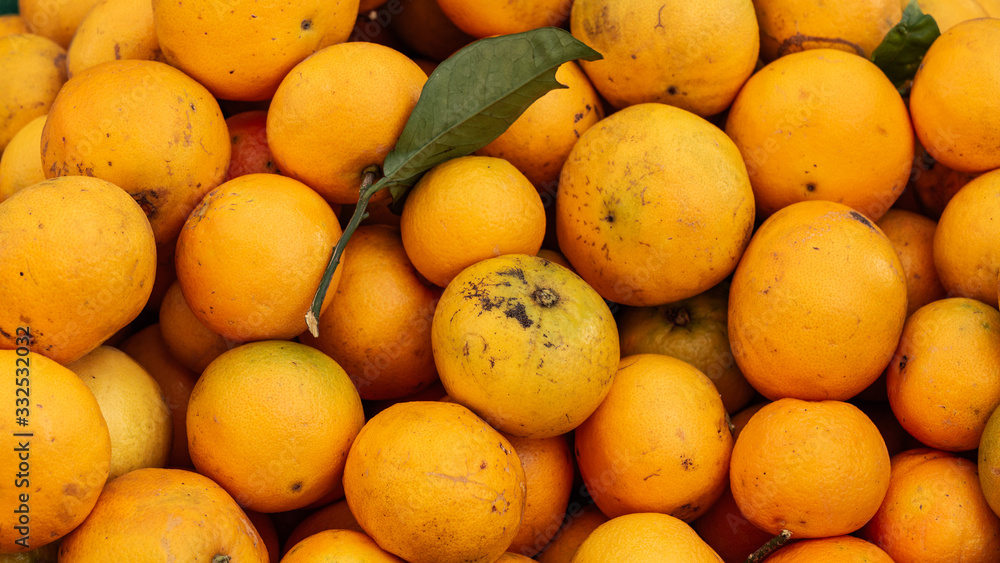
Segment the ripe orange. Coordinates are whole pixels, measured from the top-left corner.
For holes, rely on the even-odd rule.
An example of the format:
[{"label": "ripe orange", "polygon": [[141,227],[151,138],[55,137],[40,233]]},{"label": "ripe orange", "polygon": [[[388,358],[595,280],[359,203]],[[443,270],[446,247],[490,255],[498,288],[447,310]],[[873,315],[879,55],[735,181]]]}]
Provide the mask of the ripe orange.
[{"label": "ripe orange", "polygon": [[154,28],[152,2],[145,0],[99,0],[82,20],[67,50],[67,66],[70,77],[103,62],[125,59],[150,60],[163,60]]},{"label": "ripe orange", "polygon": [[596,528],[609,520],[594,504],[582,505],[575,503],[568,508],[565,520],[555,536],[542,552],[534,558],[541,563],[569,563],[580,545]]},{"label": "ripe orange", "polygon": [[927,52],[914,78],[910,98],[910,109],[917,136],[930,155],[950,168],[965,172],[982,172],[1000,167],[1000,152],[994,148],[1000,144],[1000,91],[994,86],[1000,78],[1000,20],[993,18],[982,18],[957,24],[938,38]]},{"label": "ripe orange", "polygon": [[138,205],[123,190],[108,182],[95,178],[76,176],[47,180],[22,189],[0,204],[0,247],[4,250],[0,264],[0,347],[11,349],[18,347],[16,329],[22,326],[30,327],[32,336],[29,348],[64,364],[76,360],[99,345],[137,317],[149,297],[155,271],[156,251],[150,226]]},{"label": "ripe orange", "polygon": [[881,42],[889,30],[901,20],[902,12],[900,0],[842,0],[833,4],[822,0],[755,0],[754,4],[761,34],[761,55],[766,62],[789,54],[811,49],[838,49],[867,58]]},{"label": "ripe orange", "polygon": [[787,528],[796,538],[814,538],[849,534],[862,527],[877,511],[889,485],[889,455],[878,429],[864,413],[851,404],[838,401],[808,401],[786,398],[767,404],[749,420],[734,445],[730,468],[731,492],[741,512],[755,526],[774,535]]},{"label": "ripe orange", "polygon": [[67,48],[76,30],[86,15],[100,0],[58,0],[56,4],[43,0],[18,0],[18,7],[20,15],[28,24],[31,33],[45,37],[53,41],[62,47]]},{"label": "ripe orange", "polygon": [[357,203],[364,169],[372,165],[382,165],[386,155],[394,146],[420,94],[427,76],[413,61],[398,51],[375,43],[351,42],[331,46],[319,51],[290,70],[275,92],[268,109],[267,140],[278,167],[282,172],[307,184],[333,203]]},{"label": "ripe orange", "polygon": [[573,0],[482,0],[478,2],[468,2],[461,0],[438,0],[441,10],[458,27],[470,35],[477,38],[518,33],[542,27],[559,27],[568,19]]},{"label": "ripe orange", "polygon": [[639,104],[614,113],[587,130],[573,148],[561,174],[556,204],[556,226],[559,248],[580,275],[606,299],[630,306],[658,305],[691,297],[716,285],[733,271],[750,237],[754,220],[754,198],[743,160],[733,142],[714,125],[686,111],[665,104]]},{"label": "ripe orange", "polygon": [[759,39],[757,20],[754,16],[754,4],[749,0],[702,0],[695,2],[672,0],[658,3],[640,2],[607,2],[603,0],[576,0],[571,7],[570,28],[573,35],[602,54],[604,59],[580,63],[597,89],[616,109],[644,102],[657,102],[679,107],[705,117],[717,114],[728,108],[743,84],[753,72],[758,59]]},{"label": "ripe orange", "polygon": [[60,91],[49,113],[42,135],[42,161],[47,177],[74,175],[94,176],[111,182],[133,195],[148,217],[159,245],[176,239],[186,218],[205,194],[221,182],[229,163],[230,147],[226,126],[218,103],[204,87],[175,68],[156,61],[120,60],[96,66],[75,75]]},{"label": "ripe orange", "polygon": [[766,559],[770,563],[814,563],[820,561],[826,561],[842,563],[894,563],[893,559],[876,545],[856,537],[847,535],[816,539],[809,539],[793,543],[781,548]]},{"label": "ripe orange", "polygon": [[878,220],[898,198],[907,184],[914,155],[914,136],[905,104],[895,87],[875,64],[852,54],[830,49],[814,49],[784,57],[768,65],[749,79],[733,103],[725,127],[746,161],[759,214],[767,216],[792,203],[817,199],[838,202],[854,208],[873,220]]},{"label": "ripe orange", "polygon": [[407,197],[402,213],[400,225],[404,247],[415,268],[432,283],[444,287],[463,269],[484,259],[507,254],[536,254],[541,247],[545,232],[546,220],[542,200],[535,188],[522,173],[504,159],[480,156],[467,156],[449,160],[433,168],[418,181]]},{"label": "ripe orange", "polygon": [[662,512],[689,522],[704,513],[720,496],[725,486],[733,440],[728,428],[727,415],[718,392],[707,376],[689,364],[672,357],[655,354],[639,354],[622,358],[609,394],[597,409],[575,432],[576,457],[584,483],[601,511],[610,517],[639,512]]},{"label": "ripe orange", "polygon": [[244,512],[260,536],[266,548],[269,562],[278,562],[280,558],[279,555],[279,540],[277,535],[277,531],[269,515],[262,513],[252,511],[244,510]]},{"label": "ripe orange", "polygon": [[436,308],[432,324],[432,348],[439,375],[448,394],[457,402],[470,408],[497,429],[516,436],[539,438],[561,435],[572,430],[594,412],[608,393],[620,360],[618,332],[610,309],[595,291],[569,270],[538,257],[513,254],[484,260],[462,271],[446,288]]},{"label": "ripe orange", "polygon": [[907,316],[926,304],[945,297],[945,290],[941,283],[936,270],[933,243],[937,225],[935,221],[914,212],[898,209],[890,209],[876,224],[891,242],[900,261],[906,279],[907,295]]},{"label": "ripe orange", "polygon": [[0,202],[19,190],[45,179],[39,147],[42,130],[47,116],[43,115],[33,119],[25,125],[13,136],[5,149],[0,154]]},{"label": "ripe orange", "polygon": [[26,20],[18,14],[8,14],[0,15],[0,37],[7,35],[18,34],[26,34],[31,33]]},{"label": "ripe orange", "polygon": [[227,181],[238,176],[254,173],[279,173],[267,142],[266,130],[267,110],[252,110],[234,114],[226,119],[232,145],[232,154],[225,178]]},{"label": "ripe orange", "polygon": [[111,464],[108,479],[112,479],[134,470],[147,467],[163,467],[167,464],[173,437],[169,407],[155,379],[137,362],[121,350],[107,346],[101,346],[65,366],[80,377],[95,396],[107,425],[111,441]]},{"label": "ripe orange", "polygon": [[462,31],[444,14],[437,0],[402,0],[398,14],[390,22],[390,28],[402,42],[419,54],[435,61],[442,61],[475,39]]},{"label": "ripe orange", "polygon": [[572,559],[572,563],[622,563],[640,561],[670,561],[674,563],[710,563],[723,562],[718,554],[701,539],[688,524],[672,516],[658,513],[634,513],[611,519],[594,530],[580,546]]},{"label": "ripe orange", "polygon": [[308,537],[326,530],[349,530],[364,533],[364,531],[358,523],[351,512],[346,500],[341,500],[331,504],[312,513],[302,520],[290,533],[284,545],[282,554],[286,553],[289,549]]},{"label": "ripe orange", "polygon": [[0,73],[10,78],[0,81],[0,154],[16,133],[36,117],[46,115],[67,78],[65,62],[66,53],[62,47],[42,36],[30,34],[13,34],[0,37]]},{"label": "ripe orange", "polygon": [[[183,295],[193,313],[209,330],[235,342],[271,339],[290,339],[306,330],[305,317],[333,249],[341,234],[340,225],[332,209],[315,191],[294,179],[272,174],[251,174],[234,178],[208,194],[186,220],[177,242],[176,271]],[[336,291],[341,268],[337,268],[323,303],[325,309]]]},{"label": "ripe orange", "polygon": [[[0,529],[0,553],[22,552],[53,542],[77,527],[95,505],[107,478],[111,459],[111,444],[107,426],[94,395],[74,373],[52,360],[21,347],[16,350],[0,350],[0,363],[8,374],[3,385],[4,396],[9,398],[10,411],[0,422],[6,453],[0,457],[0,467],[8,477],[0,485],[0,507],[7,516],[6,523]],[[30,333],[18,331],[16,336],[31,339]]]},{"label": "ripe orange", "polygon": [[727,481],[727,486],[717,501],[701,516],[690,524],[704,541],[718,553],[725,563],[744,563],[748,557],[773,538],[774,534],[764,531],[750,523],[740,511]]},{"label": "ripe orange", "polygon": [[382,548],[413,563],[457,561],[491,563],[504,552],[517,533],[525,507],[525,473],[510,442],[467,408],[453,403],[416,401],[393,405],[375,416],[363,427],[349,453],[344,474],[344,487],[347,501],[359,524]]},{"label": "ripe orange", "polygon": [[[931,15],[934,19],[942,33],[950,29],[959,23],[972,19],[990,17],[978,0],[919,0],[918,4],[923,13]],[[901,5],[904,10],[910,0],[901,0]]]},{"label": "ripe orange", "polygon": [[990,415],[1000,402],[1000,312],[985,304],[968,298],[949,298],[931,303],[916,311],[907,321],[897,349],[887,372],[887,388],[890,405],[902,427],[926,446],[949,451],[963,451],[978,448],[982,433]]},{"label": "ripe orange", "polygon": [[973,179],[955,194],[944,209],[935,232],[933,244],[933,257],[938,275],[949,296],[957,296],[973,298],[993,306],[997,307],[997,279],[1000,272],[1000,250],[996,243],[1000,230],[996,217],[1000,210],[1000,170],[995,170]]},{"label": "ripe orange", "polygon": [[371,225],[358,228],[347,243],[341,267],[341,278],[328,308],[319,319],[319,335],[317,339],[306,333],[300,334],[300,341],[326,353],[343,367],[355,385],[362,399],[372,400],[395,399],[418,392],[438,379],[431,347],[431,324],[440,289],[420,278],[406,254],[398,229],[383,225]]},{"label": "ripe orange", "polygon": [[792,204],[769,217],[756,232],[734,274],[730,294],[728,321],[733,354],[745,377],[762,395],[771,399],[786,397],[847,400],[874,382],[892,358],[906,315],[906,282],[903,268],[888,238],[865,216],[842,204],[823,201],[808,201]]},{"label": "ripe orange", "polygon": [[197,374],[202,373],[212,360],[238,344],[228,340],[207,328],[192,311],[185,299],[179,282],[175,280],[168,288],[161,303],[158,317],[161,336],[171,355],[187,369]]},{"label": "ripe orange", "polygon": [[343,42],[348,38],[358,13],[358,0],[320,3],[279,2],[262,4],[248,0],[234,0],[222,5],[209,0],[199,0],[180,3],[166,0],[153,0],[153,11],[156,34],[166,60],[203,84],[218,98],[250,101],[267,100],[274,95],[279,83],[294,66],[313,53],[329,45]]},{"label": "ripe orange", "polygon": [[626,307],[618,316],[622,355],[657,353],[675,357],[691,364],[710,378],[720,394],[727,412],[734,413],[745,407],[755,393],[735,362],[729,342],[727,316],[728,295],[729,285],[722,283],[709,290],[691,298],[654,307]]},{"label": "ripe orange", "polygon": [[539,439],[523,438],[507,435],[506,437],[514,448],[524,470],[526,482],[526,498],[524,514],[517,534],[507,551],[531,558],[543,549],[559,530],[566,512],[574,481],[574,465],[572,452],[565,435]]},{"label": "ripe orange", "polygon": [[120,344],[119,348],[139,363],[157,382],[165,398],[171,414],[173,440],[168,461],[168,466],[179,468],[193,467],[188,448],[186,414],[191,392],[198,376],[180,364],[170,353],[162,339],[159,324],[153,324],[133,334]]},{"label": "ripe orange", "polygon": [[171,558],[190,561],[228,561],[248,563],[267,563],[268,557],[264,543],[245,513],[226,492],[209,478],[190,471],[175,469],[146,468],[134,471],[115,479],[106,486],[93,510],[84,522],[63,540],[59,552],[59,561],[69,563],[105,562],[110,560],[149,561],[166,561]]},{"label": "ripe orange", "polygon": [[1000,0],[977,0],[978,2],[984,9],[992,18],[1000,18]]},{"label": "ripe orange", "polygon": [[264,341],[243,345],[221,355],[206,368],[192,391],[187,413],[188,441],[192,460],[198,471],[219,483],[243,506],[259,512],[281,512],[303,507],[319,499],[339,485],[348,451],[364,420],[360,399],[346,374],[331,358],[303,344],[279,341]]},{"label": "ripe orange", "polygon": [[994,409],[984,429],[977,452],[978,472],[980,483],[987,501],[994,513],[1000,514],[1000,432],[1000,409]]},{"label": "ripe orange", "polygon": [[961,561],[971,563],[996,562],[1000,556],[1000,519],[989,507],[976,474],[976,463],[953,454],[926,448],[903,451],[893,457],[890,485],[881,507],[860,533],[861,537],[879,546],[897,563],[912,563],[932,561]]},{"label": "ripe orange", "polygon": [[352,561],[368,563],[405,563],[403,560],[385,551],[374,541],[368,536],[361,532],[350,530],[326,530],[310,536],[296,543],[281,560],[282,563],[315,563],[321,561],[328,561],[333,562],[342,561],[347,562]]}]

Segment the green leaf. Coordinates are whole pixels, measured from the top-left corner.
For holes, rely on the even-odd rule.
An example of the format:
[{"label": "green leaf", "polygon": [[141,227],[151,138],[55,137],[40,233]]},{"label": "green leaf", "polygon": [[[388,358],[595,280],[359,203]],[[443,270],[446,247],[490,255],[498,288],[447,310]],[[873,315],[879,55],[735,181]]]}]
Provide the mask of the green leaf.
[{"label": "green leaf", "polygon": [[440,64],[427,80],[417,103],[395,147],[385,158],[383,170],[394,200],[401,198],[425,171],[449,159],[470,154],[497,138],[537,99],[552,89],[566,87],[555,80],[555,72],[561,64],[575,59],[596,60],[602,56],[560,28],[548,27],[517,34],[482,39],[465,47]]},{"label": "green leaf", "polygon": [[922,12],[916,0],[911,0],[903,12],[902,20],[890,30],[882,42],[872,53],[872,60],[886,75],[903,95],[907,95],[913,78],[931,44],[940,36],[940,30],[933,17]]}]

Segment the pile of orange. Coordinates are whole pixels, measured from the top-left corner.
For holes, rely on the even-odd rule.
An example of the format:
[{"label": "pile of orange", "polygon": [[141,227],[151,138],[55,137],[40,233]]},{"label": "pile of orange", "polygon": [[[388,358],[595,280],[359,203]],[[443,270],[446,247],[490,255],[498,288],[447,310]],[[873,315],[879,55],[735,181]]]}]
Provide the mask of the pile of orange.
[{"label": "pile of orange", "polygon": [[[213,562],[725,562],[849,562],[1000,561],[1000,12],[997,0],[694,0],[353,0],[323,3],[102,0],[19,0],[19,13],[0,16],[0,372],[5,374],[0,467],[0,556],[29,552],[39,561],[190,560]],[[550,69],[561,86],[538,98],[501,133],[425,171],[397,202],[385,190],[372,197],[356,231],[349,223],[368,173],[378,178],[416,107],[439,103],[425,86],[454,52],[548,26],[600,52],[599,60],[569,60]],[[894,82],[875,54],[891,29],[919,7],[941,30],[911,77]],[[345,245],[311,334],[305,319],[338,242]],[[531,59],[492,47],[488,56]]]}]

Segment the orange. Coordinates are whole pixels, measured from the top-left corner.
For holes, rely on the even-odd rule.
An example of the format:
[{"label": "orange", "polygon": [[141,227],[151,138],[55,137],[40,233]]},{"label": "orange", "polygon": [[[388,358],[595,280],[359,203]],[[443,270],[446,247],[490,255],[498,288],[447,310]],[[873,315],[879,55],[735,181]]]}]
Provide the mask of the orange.
[{"label": "orange", "polygon": [[525,562],[532,563],[534,560],[526,556],[516,553],[506,552],[493,562],[495,563],[514,563]]},{"label": "orange", "polygon": [[191,310],[184,297],[179,283],[175,280],[166,291],[159,310],[159,322],[161,335],[171,355],[175,358],[187,369],[198,374],[202,373],[209,363],[224,352],[239,344],[228,340],[207,328]]},{"label": "orange", "polygon": [[113,479],[128,472],[145,467],[163,467],[167,464],[173,438],[170,409],[155,379],[138,363],[121,350],[107,346],[101,346],[66,366],[80,377],[95,396],[107,425],[111,440],[111,464],[108,479]]},{"label": "orange", "polygon": [[894,86],[876,65],[861,57],[831,49],[815,49],[789,55],[771,63],[750,78],[735,100],[726,121],[725,130],[735,143],[746,161],[759,213],[765,217],[794,202],[813,200],[835,201],[849,206],[877,221],[898,198],[907,184],[914,155],[914,136],[905,104]]},{"label": "orange", "polygon": [[595,291],[569,270],[538,257],[515,254],[486,259],[464,270],[447,286],[436,308],[432,324],[432,349],[441,381],[450,397],[474,411],[497,429],[516,436],[539,438],[561,435],[577,427],[596,410],[610,390],[620,358],[618,332],[610,309]]},{"label": "orange", "polygon": [[99,65],[75,75],[60,91],[51,109],[42,134],[42,161],[47,177],[74,175],[94,176],[114,183],[133,196],[148,216],[159,245],[176,239],[184,221],[204,195],[222,181],[230,158],[230,146],[227,129],[218,103],[204,87],[175,68],[156,61],[122,60]]},{"label": "orange", "polygon": [[173,439],[167,465],[174,467],[193,467],[188,449],[186,415],[190,395],[198,375],[190,371],[179,363],[169,352],[161,336],[159,324],[153,324],[135,333],[120,344],[119,348],[139,363],[157,382],[164,396],[171,415]]},{"label": "orange", "polygon": [[587,130],[573,148],[562,170],[556,204],[556,226],[559,248],[581,276],[605,298],[624,305],[653,306],[692,297],[716,285],[732,272],[750,238],[754,220],[754,198],[745,166],[737,148],[716,126],[686,111],[665,104],[639,104],[614,113]]},{"label": "orange", "polygon": [[674,563],[708,563],[723,562],[718,554],[701,539],[688,524],[672,516],[658,513],[635,513],[614,518],[595,529],[580,546],[571,563],[622,563],[640,561],[670,561]]},{"label": "orange", "polygon": [[531,558],[543,549],[557,532],[563,521],[573,487],[574,475],[573,455],[565,435],[539,439],[523,438],[506,435],[515,450],[524,470],[526,482],[526,500],[524,514],[517,534],[507,551]]},{"label": "orange", "polygon": [[955,194],[944,209],[935,232],[933,243],[933,253],[936,269],[942,284],[950,296],[957,296],[973,298],[996,307],[997,303],[997,279],[1000,272],[1000,249],[996,244],[1000,229],[995,218],[1000,209],[998,198],[1000,191],[1000,170],[995,170],[973,179]]},{"label": "orange", "polygon": [[1000,435],[998,431],[1000,427],[1000,410],[994,409],[984,429],[977,452],[978,472],[981,487],[989,505],[994,513],[1000,514]]},{"label": "orange", "polygon": [[435,61],[442,61],[475,39],[459,29],[444,13],[436,0],[400,0],[398,12],[390,23],[391,29],[403,43],[418,53]]},{"label": "orange", "polygon": [[176,279],[175,257],[176,251],[176,240],[161,244],[156,246],[157,260],[155,275],[150,296],[144,308],[144,312],[158,311],[169,287]]},{"label": "orange", "polygon": [[552,90],[534,102],[497,138],[475,153],[479,155],[502,158],[514,165],[539,190],[555,193],[561,169],[569,154],[581,134],[604,117],[604,111],[599,97],[585,74],[575,62],[570,61],[557,67],[555,78],[566,88]]},{"label": "orange", "polygon": [[404,203],[400,226],[404,247],[415,268],[432,283],[444,287],[463,269],[487,258],[511,254],[536,254],[541,247],[547,221],[540,196],[525,176],[504,159],[480,156],[466,156],[449,160],[433,168],[418,181]]},{"label": "orange", "polygon": [[[972,19],[990,17],[978,0],[919,0],[918,5],[923,13],[931,15],[937,24],[940,31],[945,32],[959,23]],[[905,9],[910,0],[901,0],[901,7]]]},{"label": "orange", "polygon": [[277,167],[267,142],[266,130],[267,110],[251,110],[232,115],[226,119],[232,145],[232,154],[228,170],[225,177],[227,181],[238,176],[254,173],[280,173]]},{"label": "orange", "polygon": [[568,19],[573,0],[484,0],[474,3],[461,0],[438,0],[441,9],[447,17],[465,32],[477,38],[518,33],[542,27],[559,27]]},{"label": "orange", "polygon": [[725,563],[744,563],[748,557],[773,538],[774,534],[761,530],[749,522],[740,511],[728,484],[717,501],[701,516],[690,524],[705,542],[717,552]]},{"label": "orange", "polygon": [[599,526],[609,520],[593,503],[581,507],[578,503],[574,503],[575,509],[568,509],[565,521],[551,541],[535,559],[541,563],[570,563],[580,544]]},{"label": "orange", "polygon": [[373,43],[351,42],[327,47],[292,68],[278,86],[268,109],[267,139],[278,167],[282,172],[307,184],[333,203],[353,203],[358,201],[363,171],[371,165],[382,165],[386,155],[394,146],[421,92],[426,76],[417,64],[397,50]]},{"label": "orange", "polygon": [[833,4],[822,0],[755,0],[754,4],[760,27],[761,55],[766,62],[789,54],[812,49],[837,49],[867,58],[882,41],[889,30],[901,20],[902,12],[900,0],[842,0]]},{"label": "orange", "polygon": [[733,442],[728,426],[727,415],[718,392],[707,376],[689,364],[672,357],[655,354],[639,354],[622,358],[610,392],[594,413],[575,430],[576,457],[583,480],[601,511],[610,517],[639,512],[662,512],[689,522],[701,515],[719,498],[725,486]]},{"label": "orange", "polygon": [[76,30],[86,15],[99,0],[59,0],[55,3],[44,0],[18,0],[19,15],[26,20],[32,33],[49,38],[64,48],[68,47]]},{"label": "orange", "polygon": [[968,298],[950,298],[933,302],[916,311],[907,321],[897,349],[887,372],[888,398],[893,411],[904,429],[925,445],[939,449],[958,452],[977,448],[991,412],[1000,404],[1000,312],[985,304]]},{"label": "orange", "polygon": [[192,391],[187,413],[188,441],[192,460],[198,471],[219,483],[243,506],[259,512],[281,512],[303,507],[317,500],[339,485],[348,451],[364,420],[360,399],[346,374],[331,358],[312,348],[298,343],[278,341],[264,341],[244,345],[222,354],[205,369]]},{"label": "orange", "polygon": [[953,454],[925,448],[903,451],[892,458],[892,473],[889,489],[879,510],[861,531],[861,537],[879,546],[897,563],[911,563],[933,561],[961,561],[971,563],[986,563],[1000,559],[1000,519],[989,507],[976,474],[976,463]]},{"label": "orange", "polygon": [[893,559],[881,549],[875,545],[859,538],[845,535],[818,539],[810,539],[798,542],[782,547],[767,558],[768,563],[813,563],[819,561],[835,561],[839,563],[894,563]]},{"label": "orange", "polygon": [[862,527],[877,511],[889,485],[889,455],[878,429],[863,412],[851,404],[838,401],[806,401],[784,397],[766,405],[748,421],[733,448],[730,470],[732,494],[741,512],[754,526],[774,535],[787,528],[795,538],[814,538],[849,534]]},{"label": "orange", "polygon": [[226,561],[219,556],[228,556],[229,561],[247,563],[267,563],[268,557],[264,543],[245,513],[226,492],[209,478],[190,471],[175,469],[145,468],[123,475],[106,486],[93,510],[84,522],[62,541],[59,552],[59,561],[69,563],[86,563],[121,559],[133,561],[151,560],[166,561],[170,558],[192,561]]},{"label": "orange", "polygon": [[977,0],[978,2],[984,9],[992,18],[1000,18],[1000,0]]},{"label": "orange", "polygon": [[571,7],[570,28],[573,35],[602,54],[604,59],[580,63],[597,89],[615,109],[646,102],[657,102],[673,105],[705,117],[717,114],[729,107],[740,88],[754,70],[758,58],[759,38],[753,3],[749,0],[701,0],[694,2],[673,0],[657,3],[634,1],[576,0]]},{"label": "orange", "polygon": [[823,201],[809,201],[792,204],[769,217],[757,230],[732,278],[728,317],[730,342],[737,363],[750,383],[769,400],[783,397],[848,400],[874,382],[891,359],[903,327],[907,306],[905,273],[889,239],[865,216],[842,204]]},{"label": "orange", "polygon": [[0,36],[16,34],[26,34],[31,33],[26,20],[16,13],[14,14],[8,14],[0,15]]},{"label": "orange", "polygon": [[[210,330],[234,342],[273,339],[290,339],[306,330],[305,317],[341,231],[340,225],[332,209],[315,191],[294,179],[272,174],[251,174],[234,178],[208,194],[186,220],[177,242],[176,271],[183,295],[193,314]],[[325,309],[336,291],[340,276],[338,267],[323,303]]]},{"label": "orange", "polygon": [[277,535],[277,531],[269,515],[262,513],[252,511],[244,510],[244,512],[262,539],[268,554],[268,560],[271,562],[278,562],[280,558],[279,555],[279,540]]},{"label": "orange", "polygon": [[9,78],[0,83],[0,154],[17,132],[34,119],[47,113],[61,88],[67,79],[65,62],[66,52],[62,47],[44,37],[30,34],[0,35],[0,72]]},{"label": "orange", "polygon": [[766,405],[768,401],[754,403],[731,415],[730,420],[730,426],[734,440],[738,439],[739,434],[741,433],[746,424],[754,414]]},{"label": "orange", "polygon": [[29,348],[64,364],[76,360],[99,345],[137,317],[149,297],[155,270],[155,247],[150,226],[138,205],[123,190],[108,182],[95,178],[77,176],[47,180],[22,189],[0,204],[0,246],[3,256],[0,266],[0,326],[0,348],[12,349],[18,346],[16,328],[22,326],[30,327],[32,336]]},{"label": "orange", "polygon": [[555,250],[543,248],[536,253],[536,256],[540,257],[564,267],[572,271],[572,266],[561,253]]},{"label": "orange", "polygon": [[310,536],[295,544],[281,560],[281,563],[316,563],[322,561],[326,562],[361,563],[404,563],[403,560],[383,550],[369,537],[363,533],[351,530],[326,530]]},{"label": "orange", "polygon": [[152,2],[145,0],[100,0],[87,14],[81,22],[67,50],[67,66],[69,75],[72,76],[103,62],[125,59],[150,60],[163,60],[153,23]]},{"label": "orange", "polygon": [[727,318],[728,284],[722,283],[709,290],[691,298],[654,307],[627,307],[618,316],[622,355],[653,353],[668,355],[689,363],[709,377],[719,392],[727,412],[734,413],[746,406],[755,393],[735,362],[729,343]]},{"label": "orange", "polygon": [[910,111],[917,136],[930,155],[950,168],[964,172],[980,172],[1000,168],[1000,153],[994,148],[1000,144],[1000,91],[994,86],[1000,78],[1000,19],[982,18],[957,24],[938,38],[927,52],[914,78],[910,98]]},{"label": "orange", "polygon": [[346,500],[361,527],[384,549],[412,563],[492,562],[504,552],[517,533],[525,507],[525,473],[510,442],[467,408],[453,403],[415,401],[393,405],[372,418],[363,427],[349,453],[344,474]]},{"label": "orange", "polygon": [[221,5],[209,0],[198,0],[181,3],[165,0],[153,0],[153,12],[156,35],[166,60],[206,86],[214,96],[224,99],[254,101],[270,99],[289,70],[313,53],[327,46],[345,41],[349,36],[358,12],[358,0],[347,0],[343,2],[286,2],[262,4],[249,0],[234,0]]},{"label": "orange", "polygon": [[45,179],[39,147],[42,129],[47,116],[43,115],[33,119],[20,129],[11,139],[7,146],[0,155],[0,202],[21,189]]},{"label": "orange", "polygon": [[898,209],[890,209],[876,223],[892,244],[901,263],[906,280],[907,294],[907,316],[926,304],[945,297],[945,290],[941,283],[936,270],[933,243],[937,225],[935,221],[914,212]]},{"label": "orange", "polygon": [[931,218],[938,219],[949,201],[965,184],[980,174],[956,171],[935,160],[918,144],[918,149],[915,155],[910,184],[920,211]]},{"label": "orange", "polygon": [[14,332],[22,340],[17,350],[0,350],[0,363],[8,374],[3,390],[9,401],[9,414],[0,419],[6,454],[0,457],[0,467],[8,477],[0,486],[0,507],[7,516],[6,524],[0,528],[0,552],[21,552],[47,544],[62,537],[80,524],[95,505],[107,478],[111,459],[111,444],[107,426],[94,395],[74,373],[54,361],[31,352],[23,343],[33,338],[34,330]]},{"label": "orange", "polygon": [[339,363],[350,376],[362,399],[379,400],[398,398],[418,392],[438,379],[431,347],[431,323],[440,290],[418,276],[405,252],[399,230],[382,224],[357,228],[347,244],[341,267],[341,278],[329,307],[319,319],[319,337],[315,338],[306,332],[300,336],[300,341],[319,349]]},{"label": "orange", "polygon": [[290,533],[284,545],[283,554],[306,538],[327,530],[349,530],[364,533],[351,512],[346,500],[340,500],[310,514],[297,525]]}]

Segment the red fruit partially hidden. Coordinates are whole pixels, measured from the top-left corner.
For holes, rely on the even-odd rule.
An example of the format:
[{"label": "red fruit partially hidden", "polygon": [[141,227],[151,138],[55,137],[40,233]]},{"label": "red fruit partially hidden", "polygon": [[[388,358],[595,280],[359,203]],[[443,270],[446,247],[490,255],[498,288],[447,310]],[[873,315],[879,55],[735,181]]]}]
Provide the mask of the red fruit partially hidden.
[{"label": "red fruit partially hidden", "polygon": [[232,145],[232,154],[225,180],[252,173],[269,173],[280,174],[267,143],[266,130],[266,110],[254,110],[235,114],[226,119]]}]

